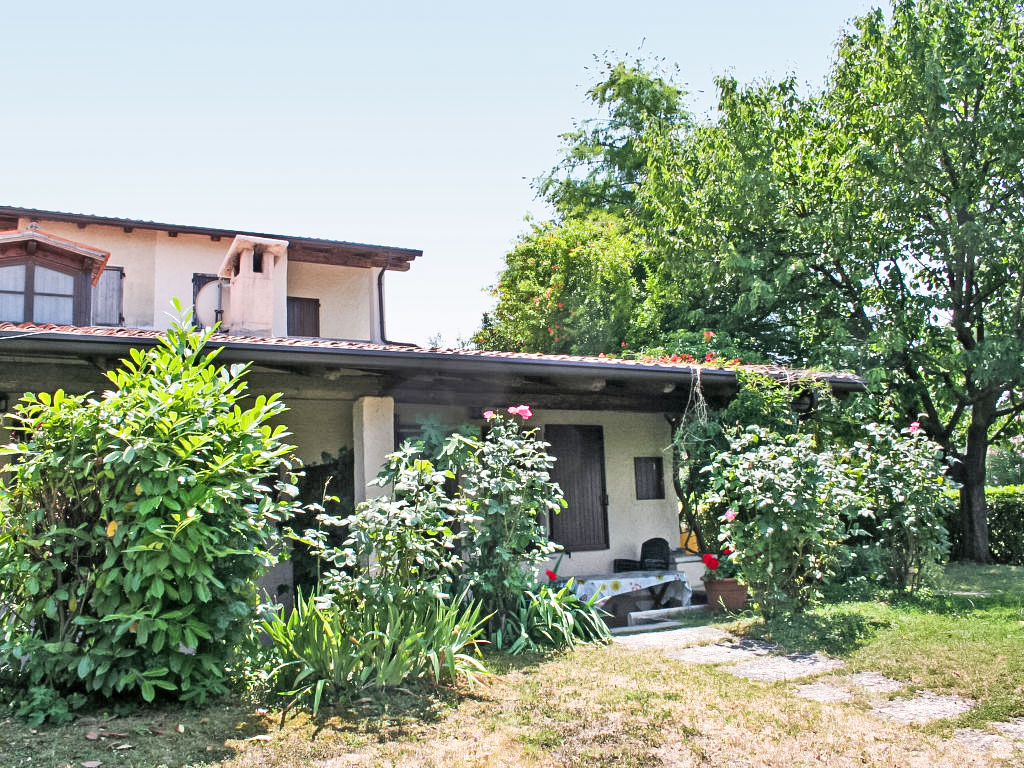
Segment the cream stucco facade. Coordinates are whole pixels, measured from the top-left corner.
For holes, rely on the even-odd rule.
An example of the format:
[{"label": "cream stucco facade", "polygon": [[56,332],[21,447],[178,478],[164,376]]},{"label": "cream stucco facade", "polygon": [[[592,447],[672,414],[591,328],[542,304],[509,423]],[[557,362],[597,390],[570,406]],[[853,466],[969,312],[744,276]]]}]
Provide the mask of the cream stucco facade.
[{"label": "cream stucco facade", "polygon": [[[124,326],[132,328],[164,330],[173,319],[172,300],[178,299],[185,308],[191,306],[193,293],[193,275],[217,275],[232,242],[230,238],[151,229],[90,224],[84,225],[35,216],[19,218],[18,229],[26,229],[34,223],[46,232],[110,252],[108,267],[124,269],[123,306]],[[321,308],[320,335],[329,338],[380,341],[379,303],[377,299],[377,277],[381,269],[340,266],[293,261],[286,258],[275,265],[272,316],[273,336],[287,336],[287,297],[319,298]],[[230,331],[230,317],[223,323]]]}]

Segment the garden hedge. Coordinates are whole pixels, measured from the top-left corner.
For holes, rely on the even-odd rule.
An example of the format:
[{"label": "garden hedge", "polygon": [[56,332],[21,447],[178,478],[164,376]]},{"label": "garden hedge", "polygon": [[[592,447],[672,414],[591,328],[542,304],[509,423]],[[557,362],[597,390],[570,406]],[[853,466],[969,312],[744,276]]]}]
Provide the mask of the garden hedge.
[{"label": "garden hedge", "polygon": [[[991,559],[994,564],[1024,565],[1024,485],[990,487],[986,488]],[[961,534],[958,510],[949,519],[950,538],[953,546],[952,551],[956,552]]]}]

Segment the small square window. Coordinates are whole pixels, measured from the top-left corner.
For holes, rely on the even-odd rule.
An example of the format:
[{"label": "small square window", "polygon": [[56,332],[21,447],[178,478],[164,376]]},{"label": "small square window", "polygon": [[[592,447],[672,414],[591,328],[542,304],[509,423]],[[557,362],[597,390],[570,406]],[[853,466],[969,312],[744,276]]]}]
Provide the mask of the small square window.
[{"label": "small square window", "polygon": [[665,499],[663,464],[661,457],[635,457],[635,468],[636,498],[640,500]]}]

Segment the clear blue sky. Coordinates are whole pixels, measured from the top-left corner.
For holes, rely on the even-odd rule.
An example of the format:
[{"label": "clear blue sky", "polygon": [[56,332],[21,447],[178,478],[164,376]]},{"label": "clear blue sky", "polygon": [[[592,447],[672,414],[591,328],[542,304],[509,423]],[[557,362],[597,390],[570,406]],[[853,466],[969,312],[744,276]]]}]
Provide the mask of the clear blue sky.
[{"label": "clear blue sky", "polygon": [[664,0],[660,2],[395,2],[123,2],[38,2],[10,4],[4,11],[5,99],[0,204],[421,248],[425,254],[408,273],[387,277],[388,333],[392,339],[424,343],[437,333],[449,344],[472,333],[492,299],[482,289],[495,281],[504,254],[524,227],[523,215],[545,216],[528,183],[558,160],[559,134],[590,113],[583,94],[594,79],[594,55],[607,51],[633,57],[638,51],[677,64],[700,115],[713,104],[712,77],[729,72],[743,81],[792,73],[817,88],[831,61],[835,39],[847,20],[875,5],[864,0]]}]

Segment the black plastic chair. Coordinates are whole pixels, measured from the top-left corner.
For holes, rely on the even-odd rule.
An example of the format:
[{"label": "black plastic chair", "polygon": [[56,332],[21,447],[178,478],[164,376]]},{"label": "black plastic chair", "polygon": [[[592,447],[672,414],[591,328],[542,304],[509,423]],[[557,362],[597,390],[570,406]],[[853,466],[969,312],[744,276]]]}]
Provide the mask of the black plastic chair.
[{"label": "black plastic chair", "polygon": [[613,560],[613,573],[643,570],[668,570],[670,550],[669,543],[664,538],[653,538],[643,542],[641,547],[640,560],[618,558]]}]

